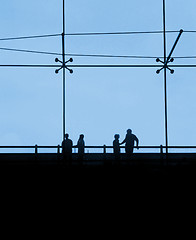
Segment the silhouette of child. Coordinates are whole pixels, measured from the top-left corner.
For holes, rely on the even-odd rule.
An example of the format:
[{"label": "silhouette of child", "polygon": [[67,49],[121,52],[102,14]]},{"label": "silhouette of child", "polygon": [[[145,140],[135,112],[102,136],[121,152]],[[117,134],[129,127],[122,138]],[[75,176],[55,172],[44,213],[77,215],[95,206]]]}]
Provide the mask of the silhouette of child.
[{"label": "silhouette of child", "polygon": [[119,139],[120,135],[119,134],[115,134],[114,136],[115,140],[113,142],[113,148],[114,154],[120,154],[120,148]]}]

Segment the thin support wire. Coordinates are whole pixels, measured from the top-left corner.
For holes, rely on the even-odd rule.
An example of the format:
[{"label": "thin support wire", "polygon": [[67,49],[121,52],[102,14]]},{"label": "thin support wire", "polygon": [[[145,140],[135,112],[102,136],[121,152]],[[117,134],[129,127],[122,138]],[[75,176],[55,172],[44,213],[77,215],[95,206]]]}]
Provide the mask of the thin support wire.
[{"label": "thin support wire", "polygon": [[[86,57],[103,58],[120,58],[137,59],[155,59],[159,58],[160,59],[165,58],[163,57],[152,56],[130,55],[121,55],[97,54],[90,54],[72,53],[65,53],[65,56],[80,57]],[[41,51],[24,49],[8,48],[0,47],[0,50],[6,51],[17,52],[27,53],[49,55],[55,55],[62,56],[62,53],[53,52]],[[173,56],[174,59],[196,59],[196,56]]]},{"label": "thin support wire", "polygon": [[17,40],[31,39],[42,38],[54,37],[61,36],[61,34],[52,34],[48,35],[39,35],[29,36],[15,37],[1,38],[0,37],[0,41],[4,41]]}]

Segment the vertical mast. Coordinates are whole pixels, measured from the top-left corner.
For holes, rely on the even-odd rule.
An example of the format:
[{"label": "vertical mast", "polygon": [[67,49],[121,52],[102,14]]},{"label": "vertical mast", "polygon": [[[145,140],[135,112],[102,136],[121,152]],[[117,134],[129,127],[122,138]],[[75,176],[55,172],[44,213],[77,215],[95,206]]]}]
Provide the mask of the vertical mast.
[{"label": "vertical mast", "polygon": [[62,54],[63,70],[62,68],[63,72],[63,138],[64,140],[64,136],[66,131],[65,121],[66,122],[65,114],[66,110],[65,107],[66,109],[65,103],[66,105],[65,101],[65,97],[66,85],[65,80],[66,82],[65,76],[66,78],[65,73],[65,0],[63,0],[63,25],[62,42]]},{"label": "vertical mast", "polygon": [[167,118],[167,76],[166,61],[167,61],[166,54],[166,17],[165,4],[165,0],[163,0],[163,29],[164,51],[164,65],[165,63],[164,68],[164,89],[165,105],[165,137],[166,149],[166,153],[168,153],[168,135]]}]

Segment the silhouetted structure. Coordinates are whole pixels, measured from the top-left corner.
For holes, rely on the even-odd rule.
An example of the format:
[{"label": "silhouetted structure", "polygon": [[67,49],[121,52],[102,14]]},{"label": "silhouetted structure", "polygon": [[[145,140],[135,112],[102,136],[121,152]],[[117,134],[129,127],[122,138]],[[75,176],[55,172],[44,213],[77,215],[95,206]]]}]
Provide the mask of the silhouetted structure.
[{"label": "silhouetted structure", "polygon": [[120,146],[119,139],[120,135],[119,134],[115,134],[114,136],[115,140],[113,142],[113,149],[115,156],[115,157],[117,160],[120,156]]},{"label": "silhouetted structure", "polygon": [[133,130],[129,129],[128,128],[126,136],[123,142],[121,143],[120,144],[120,145],[125,143],[125,151],[127,154],[131,154],[133,153],[134,143],[135,141],[137,145],[138,150],[139,149],[138,147],[139,143],[139,139],[133,134],[132,135],[132,131]]},{"label": "silhouetted structure", "polygon": [[78,159],[82,161],[83,160],[84,152],[85,143],[84,140],[84,136],[82,133],[79,138],[77,143],[78,151]]},{"label": "silhouetted structure", "polygon": [[69,163],[72,161],[72,151],[73,143],[71,139],[69,139],[69,134],[65,134],[64,139],[62,143],[62,152],[64,161],[65,161]]}]

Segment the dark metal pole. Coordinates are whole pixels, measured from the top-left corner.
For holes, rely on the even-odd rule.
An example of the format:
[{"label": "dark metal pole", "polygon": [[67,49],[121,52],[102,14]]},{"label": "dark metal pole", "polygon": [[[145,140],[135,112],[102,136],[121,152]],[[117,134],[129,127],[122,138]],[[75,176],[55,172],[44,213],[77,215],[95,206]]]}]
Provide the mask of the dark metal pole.
[{"label": "dark metal pole", "polygon": [[166,63],[168,63],[173,52],[181,36],[183,32],[183,30],[181,29],[177,38],[167,58],[167,59]]},{"label": "dark metal pole", "polygon": [[66,78],[65,73],[65,0],[63,0],[63,25],[62,42],[62,56],[63,60],[62,58],[63,66],[63,140],[64,138],[64,137],[66,129],[65,123],[66,121],[65,115],[66,111],[65,98],[66,84],[65,80],[66,82],[65,76]]},{"label": "dark metal pole", "polygon": [[[164,87],[165,103],[165,135],[166,151],[166,155],[168,152],[168,134],[167,113],[167,70],[165,65],[164,68]],[[165,64],[167,60],[166,53],[166,19],[165,4],[165,0],[163,0],[163,30],[164,46],[164,62]]]}]

